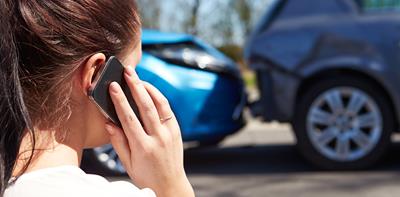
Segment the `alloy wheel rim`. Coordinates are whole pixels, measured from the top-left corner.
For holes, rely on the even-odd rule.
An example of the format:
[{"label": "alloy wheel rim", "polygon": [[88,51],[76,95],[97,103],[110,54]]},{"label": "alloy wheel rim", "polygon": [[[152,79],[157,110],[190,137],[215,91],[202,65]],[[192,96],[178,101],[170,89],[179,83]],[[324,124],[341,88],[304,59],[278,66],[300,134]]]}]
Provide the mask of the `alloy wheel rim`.
[{"label": "alloy wheel rim", "polygon": [[379,141],[383,129],[381,112],[377,104],[368,94],[361,90],[354,87],[337,87],[326,91],[317,97],[311,105],[310,109],[307,114],[306,121],[307,133],[314,148],[323,155],[333,160],[343,162],[351,162],[362,158],[372,151]]},{"label": "alloy wheel rim", "polygon": [[126,173],[126,171],[123,166],[118,156],[113,148],[111,144],[108,144],[103,146],[95,148],[94,149],[95,154],[98,160],[99,161],[106,167],[111,170],[120,173]]}]

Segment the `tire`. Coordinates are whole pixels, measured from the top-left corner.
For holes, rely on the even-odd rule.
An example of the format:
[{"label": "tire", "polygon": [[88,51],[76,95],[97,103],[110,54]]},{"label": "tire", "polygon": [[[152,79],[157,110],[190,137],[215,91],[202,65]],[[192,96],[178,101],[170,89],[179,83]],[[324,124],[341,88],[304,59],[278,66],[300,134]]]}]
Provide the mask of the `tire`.
[{"label": "tire", "polygon": [[[92,173],[97,174],[104,176],[126,176],[126,170],[120,167],[116,167],[113,165],[109,165],[110,160],[111,160],[116,163],[119,163],[116,165],[122,165],[119,160],[118,156],[115,157],[113,156],[115,152],[114,149],[112,149],[111,145],[105,145],[105,146],[94,149],[89,149],[84,151],[84,153],[81,167],[88,173]],[[105,154],[102,156],[100,155]]]},{"label": "tire", "polygon": [[[318,167],[330,170],[351,170],[364,169],[370,167],[382,158],[386,152],[391,142],[391,135],[394,130],[394,114],[390,103],[383,92],[378,86],[371,82],[362,78],[345,75],[320,80],[306,90],[298,102],[292,124],[297,138],[297,147],[302,155],[309,161]],[[341,102],[344,108],[340,107]]]}]

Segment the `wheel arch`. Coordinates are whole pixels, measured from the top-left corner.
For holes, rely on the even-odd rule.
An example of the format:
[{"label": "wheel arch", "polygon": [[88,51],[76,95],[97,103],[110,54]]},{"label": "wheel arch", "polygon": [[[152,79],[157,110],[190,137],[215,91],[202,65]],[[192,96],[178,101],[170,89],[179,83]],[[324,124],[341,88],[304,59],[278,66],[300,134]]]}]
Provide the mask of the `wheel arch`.
[{"label": "wheel arch", "polygon": [[297,109],[297,104],[304,94],[312,84],[314,84],[321,80],[331,77],[343,76],[343,75],[347,76],[356,77],[367,81],[376,86],[382,93],[384,97],[389,103],[392,108],[392,112],[394,116],[394,121],[396,124],[395,126],[396,132],[399,128],[399,118],[397,111],[398,107],[393,99],[393,97],[385,86],[375,77],[363,71],[358,70],[350,68],[332,68],[318,71],[304,78],[299,85],[297,89],[294,109]]}]

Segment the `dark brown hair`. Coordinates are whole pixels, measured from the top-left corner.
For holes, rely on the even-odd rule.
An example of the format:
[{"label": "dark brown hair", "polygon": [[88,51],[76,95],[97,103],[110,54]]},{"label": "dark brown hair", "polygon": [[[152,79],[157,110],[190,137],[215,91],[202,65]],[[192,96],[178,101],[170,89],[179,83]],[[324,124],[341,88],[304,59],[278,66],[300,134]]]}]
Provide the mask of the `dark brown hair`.
[{"label": "dark brown hair", "polygon": [[55,128],[70,117],[70,96],[73,74],[86,59],[95,53],[102,52],[107,56],[124,54],[128,47],[138,43],[140,38],[140,21],[134,0],[2,0],[0,4],[0,61],[0,129],[0,191],[2,196],[9,180],[17,158],[19,149],[24,131],[28,130],[34,140],[34,127]]}]

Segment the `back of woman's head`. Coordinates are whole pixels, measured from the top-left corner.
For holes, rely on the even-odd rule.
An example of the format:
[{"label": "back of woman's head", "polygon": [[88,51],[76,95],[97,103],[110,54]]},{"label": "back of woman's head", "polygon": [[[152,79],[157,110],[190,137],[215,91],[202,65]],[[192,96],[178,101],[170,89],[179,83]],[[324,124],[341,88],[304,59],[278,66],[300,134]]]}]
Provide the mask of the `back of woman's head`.
[{"label": "back of woman's head", "polygon": [[0,129],[0,184],[2,194],[7,186],[18,155],[20,144],[25,131],[29,132],[34,142],[34,128],[39,127],[53,128],[58,126],[70,116],[70,98],[73,74],[85,60],[93,54],[101,52],[107,56],[123,54],[129,46],[140,43],[140,22],[134,0],[6,0],[0,2],[0,70]]}]

